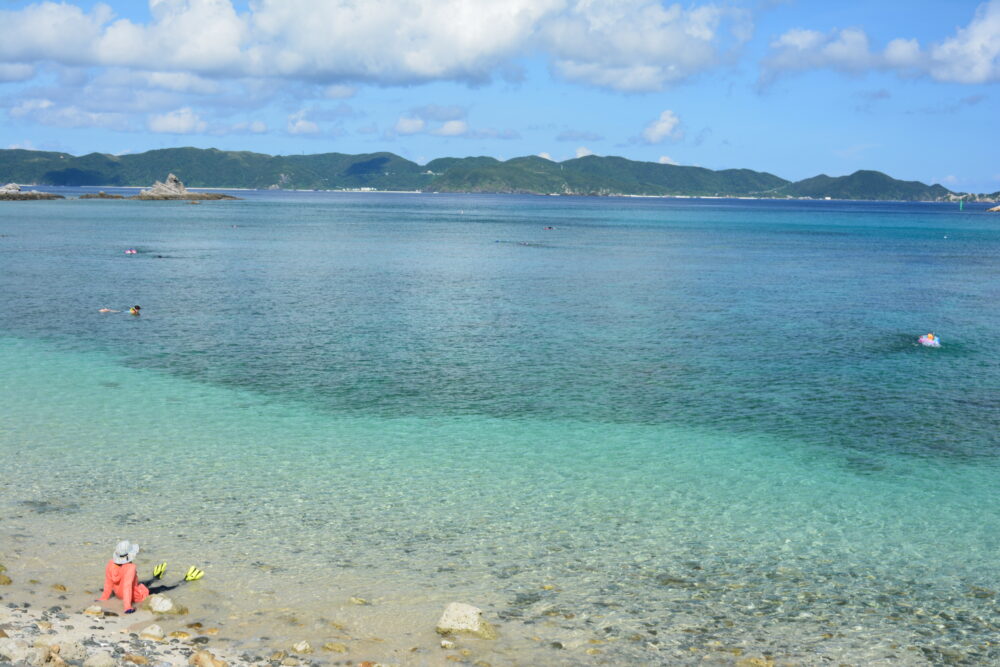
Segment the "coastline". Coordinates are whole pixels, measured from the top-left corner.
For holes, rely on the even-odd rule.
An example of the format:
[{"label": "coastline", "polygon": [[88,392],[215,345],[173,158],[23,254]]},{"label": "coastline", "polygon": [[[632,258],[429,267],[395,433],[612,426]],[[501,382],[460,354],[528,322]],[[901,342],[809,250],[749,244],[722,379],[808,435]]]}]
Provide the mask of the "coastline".
[{"label": "coastline", "polygon": [[[954,204],[959,200],[849,199],[831,197],[777,197],[737,195],[636,194],[630,193],[560,193],[525,192],[482,192],[478,191],[456,192],[413,190],[382,190],[370,188],[316,189],[284,189],[199,186],[186,188],[199,199],[209,191],[268,193],[370,194],[375,195],[405,194],[410,195],[458,195],[568,197],[604,199],[624,199],[734,201],[848,203],[897,204]],[[60,188],[98,190],[144,190],[145,186],[102,185],[98,186],[55,186],[35,184],[19,184],[25,187]],[[994,200],[968,201],[970,207],[977,204],[982,205],[985,212]],[[33,197],[30,199],[53,200],[63,198],[62,196]],[[175,200],[185,200],[193,197],[178,196]],[[124,197],[123,199],[141,199],[137,197]],[[118,199],[118,197],[107,197],[107,199]]]},{"label": "coastline", "polygon": [[[32,665],[83,665],[87,667],[130,667],[134,665],[196,665],[200,667],[247,666],[262,667],[352,664],[370,667],[382,665],[448,665],[458,662],[486,667],[495,663],[481,659],[485,640],[428,632],[422,642],[361,635],[364,628],[353,629],[340,622],[323,618],[293,621],[298,626],[308,625],[310,638],[293,641],[243,633],[231,620],[210,609],[185,606],[191,597],[183,586],[137,604],[135,613],[123,614],[121,600],[96,601],[100,588],[76,583],[71,576],[53,581],[32,578],[21,584],[23,569],[8,559],[10,567],[0,564],[0,661],[23,662]],[[149,603],[156,597],[167,597],[175,610],[156,614]],[[290,607],[264,620],[264,627],[286,622],[294,609]],[[371,603],[364,600],[355,600],[360,607]]]}]

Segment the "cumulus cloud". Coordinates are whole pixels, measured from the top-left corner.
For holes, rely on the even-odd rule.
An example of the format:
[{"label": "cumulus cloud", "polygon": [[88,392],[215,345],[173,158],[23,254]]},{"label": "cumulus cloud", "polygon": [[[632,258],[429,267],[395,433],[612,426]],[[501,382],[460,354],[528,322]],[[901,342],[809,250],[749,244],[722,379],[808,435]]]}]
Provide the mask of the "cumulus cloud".
[{"label": "cumulus cloud", "polygon": [[576,150],[575,154],[576,158],[580,158],[592,155],[594,155],[593,151],[584,146],[579,146]]},{"label": "cumulus cloud", "polygon": [[659,0],[618,0],[612,4],[583,0],[465,0],[386,0],[360,3],[353,0],[259,0],[237,9],[232,0],[149,0],[151,19],[143,22],[116,17],[108,6],[98,3],[89,10],[65,3],[37,2],[22,8],[0,11],[0,63],[49,61],[71,66],[112,66],[138,70],[184,72],[209,78],[258,77],[326,84],[326,94],[337,99],[353,95],[351,85],[368,81],[382,86],[444,80],[482,83],[496,76],[516,80],[517,59],[536,52],[545,55],[556,75],[585,84],[627,91],[656,90],[721,64],[748,39],[752,27],[748,11],[713,4],[664,6]]},{"label": "cumulus cloud", "polygon": [[49,99],[43,98],[29,98],[21,101],[9,109],[8,114],[12,119],[28,121],[50,126],[69,128],[104,127],[118,129],[128,129],[129,125],[127,118],[123,114],[110,112],[93,112],[74,105],[61,105]]},{"label": "cumulus cloud", "polygon": [[713,5],[694,6],[685,10],[679,3],[668,6],[649,0],[624,0],[603,3],[578,0],[539,26],[541,41],[550,55],[554,72],[569,80],[622,91],[655,91],[716,66],[723,62],[749,39],[752,29],[749,13],[744,10]]},{"label": "cumulus cloud", "polygon": [[671,157],[665,155],[659,157],[658,162],[659,164],[678,165],[679,163]]},{"label": "cumulus cloud", "polygon": [[889,41],[882,50],[872,47],[865,31],[859,28],[838,29],[827,33],[798,28],[790,30],[772,41],[770,51],[762,64],[760,83],[765,86],[781,75],[791,72],[825,68],[856,74],[875,69],[895,72],[901,76],[928,76],[942,82],[977,84],[1000,81],[1000,0],[990,0],[979,6],[969,24],[956,30],[955,35],[923,48],[917,39],[897,38]]},{"label": "cumulus cloud", "polygon": [[319,126],[314,122],[306,118],[307,110],[301,110],[288,116],[287,128],[287,132],[294,135],[305,134],[316,134],[320,132]]},{"label": "cumulus cloud", "polygon": [[547,152],[542,152],[538,153],[538,157],[540,157],[550,161],[554,161],[551,155]]},{"label": "cumulus cloud", "polygon": [[54,106],[54,102],[48,99],[40,98],[42,99],[27,99],[22,101],[9,110],[9,115],[14,118],[20,118],[32,115],[40,111],[48,110]]},{"label": "cumulus cloud", "polygon": [[401,135],[410,135],[422,132],[426,128],[426,123],[422,118],[402,116],[398,119],[394,127],[394,133]]},{"label": "cumulus cloud", "polygon": [[683,135],[679,128],[680,120],[671,110],[664,110],[657,119],[651,122],[642,132],[642,138],[646,143],[653,144],[661,143],[667,139],[679,139]]},{"label": "cumulus cloud", "polygon": [[463,120],[450,120],[443,123],[442,126],[432,131],[432,134],[440,136],[461,136],[466,134],[469,130],[468,124]]},{"label": "cumulus cloud", "polygon": [[185,134],[201,133],[207,130],[207,124],[190,107],[186,107],[162,114],[153,114],[148,118],[147,126],[150,131],[158,133]]},{"label": "cumulus cloud", "polygon": [[986,83],[1000,80],[1000,0],[992,0],[979,6],[973,19],[968,26],[958,29],[954,36],[930,47],[930,73],[935,79],[963,83]]}]

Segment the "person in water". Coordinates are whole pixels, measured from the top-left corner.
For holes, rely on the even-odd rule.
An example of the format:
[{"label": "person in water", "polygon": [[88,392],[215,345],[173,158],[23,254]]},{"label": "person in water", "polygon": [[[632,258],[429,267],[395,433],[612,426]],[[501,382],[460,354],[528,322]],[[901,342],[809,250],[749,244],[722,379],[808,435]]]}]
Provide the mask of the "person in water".
[{"label": "person in water", "polygon": [[171,586],[162,585],[150,589],[150,585],[161,579],[166,571],[166,562],[161,563],[153,568],[153,577],[145,582],[139,582],[134,561],[140,547],[126,540],[118,543],[105,569],[105,582],[102,594],[96,601],[107,601],[113,594],[123,601],[124,613],[129,614],[135,611],[133,603],[141,603],[152,593],[158,593],[175,588],[184,582],[201,579],[204,575],[204,571],[192,566],[187,571],[182,581]]},{"label": "person in water", "polygon": [[134,305],[134,306],[130,308],[129,313],[136,316],[140,315],[140,312],[141,306],[137,305]]},{"label": "person in water", "polygon": [[933,333],[928,333],[924,335],[919,337],[918,342],[924,346],[933,347],[940,347],[940,341],[938,337]]}]

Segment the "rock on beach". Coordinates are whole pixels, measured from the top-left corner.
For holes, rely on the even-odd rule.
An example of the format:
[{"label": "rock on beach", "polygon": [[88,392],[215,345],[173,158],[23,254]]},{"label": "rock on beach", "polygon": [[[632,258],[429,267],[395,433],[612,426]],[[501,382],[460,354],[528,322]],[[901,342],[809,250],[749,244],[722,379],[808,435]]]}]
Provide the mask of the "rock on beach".
[{"label": "rock on beach", "polygon": [[440,634],[450,634],[454,633],[471,635],[483,639],[493,640],[498,638],[498,634],[494,627],[483,618],[481,609],[468,604],[453,602],[447,606],[437,624],[436,632]]}]

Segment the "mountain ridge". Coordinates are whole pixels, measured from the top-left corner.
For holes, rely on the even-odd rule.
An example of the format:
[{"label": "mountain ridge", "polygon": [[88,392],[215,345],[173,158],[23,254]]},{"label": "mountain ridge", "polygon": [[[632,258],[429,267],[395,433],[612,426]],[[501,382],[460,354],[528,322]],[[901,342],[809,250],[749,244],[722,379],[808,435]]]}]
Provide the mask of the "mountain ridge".
[{"label": "mountain ridge", "polygon": [[173,172],[189,187],[345,190],[416,190],[428,192],[464,192],[538,194],[799,198],[924,201],[977,200],[987,195],[959,195],[938,184],[927,185],[918,181],[900,181],[878,171],[862,170],[838,178],[824,174],[794,182],[769,173],[745,169],[713,170],[701,167],[635,161],[620,157],[590,155],[558,162],[537,156],[522,156],[503,161],[488,156],[440,157],[422,166],[388,151],[362,154],[326,153],[303,155],[273,155],[251,152],[186,147],[161,149],[118,156],[96,152],[80,156],[57,152],[16,149],[0,150],[0,180],[41,185],[108,186],[147,186]]}]

